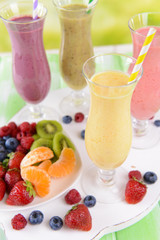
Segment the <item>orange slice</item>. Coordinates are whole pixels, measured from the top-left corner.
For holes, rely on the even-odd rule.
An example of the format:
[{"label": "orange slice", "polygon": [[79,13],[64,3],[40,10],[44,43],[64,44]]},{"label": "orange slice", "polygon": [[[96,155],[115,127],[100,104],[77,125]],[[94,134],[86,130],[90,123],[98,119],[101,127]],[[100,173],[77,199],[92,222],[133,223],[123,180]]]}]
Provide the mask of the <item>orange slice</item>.
[{"label": "orange slice", "polygon": [[69,174],[73,171],[76,161],[76,159],[74,151],[70,148],[64,148],[61,153],[59,159],[49,167],[48,172],[48,174],[52,177],[56,178],[63,177]]},{"label": "orange slice", "polygon": [[34,166],[28,166],[30,167],[26,167],[22,169],[21,170],[21,175],[24,180],[26,180],[30,181],[33,185],[35,189],[35,190],[40,197],[44,197],[45,196],[49,193],[50,189],[51,179],[47,172],[44,170],[38,167]]},{"label": "orange slice", "polygon": [[33,165],[33,164],[43,161],[47,159],[51,159],[54,155],[52,150],[50,148],[41,146],[42,147],[39,147],[29,152],[23,159],[21,163],[21,168]]},{"label": "orange slice", "polygon": [[53,164],[52,163],[51,160],[45,160],[41,163],[40,163],[38,167],[48,172],[49,167]]}]

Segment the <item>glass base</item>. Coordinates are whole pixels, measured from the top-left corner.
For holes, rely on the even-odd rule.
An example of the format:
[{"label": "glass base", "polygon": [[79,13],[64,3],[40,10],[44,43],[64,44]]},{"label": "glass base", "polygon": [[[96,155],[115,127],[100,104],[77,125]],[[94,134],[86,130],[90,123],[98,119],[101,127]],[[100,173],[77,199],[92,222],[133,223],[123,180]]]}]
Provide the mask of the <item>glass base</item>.
[{"label": "glass base", "polygon": [[[104,170],[100,170],[94,166],[92,166],[92,167],[86,170],[82,176],[82,181],[81,179],[82,187],[82,188],[86,195],[92,195],[96,197],[97,202],[108,204],[114,204],[123,201],[125,198],[125,188],[128,177],[127,171],[126,171],[121,167],[117,168],[115,171],[105,171],[111,173],[113,172],[114,176],[110,178],[111,177],[104,178],[105,172]],[[102,178],[100,176],[101,174]]]},{"label": "glass base", "polygon": [[20,112],[19,117],[19,122],[25,122],[23,121],[33,122],[37,122],[43,120],[59,120],[59,115],[54,109],[46,107],[47,106],[35,105],[28,105]]},{"label": "glass base", "polygon": [[60,110],[64,113],[62,114],[70,115],[74,116],[76,112],[81,112],[87,117],[88,115],[90,102],[89,95],[83,91],[82,90],[80,91],[72,91],[68,96],[64,97],[60,104]]},{"label": "glass base", "polygon": [[145,149],[150,148],[157,144],[160,139],[160,132],[156,126],[151,122],[153,121],[147,120],[142,120],[144,121],[133,119],[132,124],[133,122],[133,135],[132,144],[132,148],[139,149]]}]

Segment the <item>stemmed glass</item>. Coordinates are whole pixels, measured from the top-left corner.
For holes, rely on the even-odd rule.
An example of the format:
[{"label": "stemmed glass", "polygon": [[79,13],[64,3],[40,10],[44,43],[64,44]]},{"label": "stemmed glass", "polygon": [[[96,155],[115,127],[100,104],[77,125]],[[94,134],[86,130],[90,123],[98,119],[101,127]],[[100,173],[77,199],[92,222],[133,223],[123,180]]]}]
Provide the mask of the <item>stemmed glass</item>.
[{"label": "stemmed glass", "polygon": [[146,148],[152,147],[157,143],[160,138],[160,134],[158,130],[154,125],[149,119],[152,119],[160,108],[160,83],[159,79],[160,73],[160,13],[156,12],[150,12],[148,13],[141,13],[134,16],[130,19],[128,24],[130,29],[133,43],[133,57],[137,58],[138,56],[146,36],[150,27],[154,27],[157,30],[150,47],[148,52],[143,63],[143,67],[144,71],[143,76],[137,85],[133,94],[131,105],[131,111],[133,118],[133,134],[134,134],[132,147],[141,149]]},{"label": "stemmed glass", "polygon": [[7,240],[5,233],[5,231],[4,227],[2,223],[0,223],[0,240]]},{"label": "stemmed glass", "polygon": [[85,132],[85,143],[88,154],[94,165],[85,171],[82,177],[82,186],[86,194],[91,194],[95,195],[98,201],[104,203],[114,203],[120,201],[124,198],[125,181],[127,173],[121,166],[126,159],[130,150],[132,141],[132,129],[130,109],[130,105],[132,94],[137,82],[140,78],[142,74],[142,68],[141,68],[137,77],[134,81],[129,82],[129,77],[133,69],[136,59],[125,55],[112,53],[114,54],[108,54],[95,56],[86,61],[83,67],[83,73],[88,83],[90,91],[91,101],[90,109]]},{"label": "stemmed glass", "polygon": [[89,96],[84,89],[87,84],[83,75],[82,74],[82,67],[84,62],[89,58],[94,55],[91,36],[91,23],[93,12],[98,0],[88,1],[90,0],[76,0],[78,1],[70,0],[53,0],[53,3],[58,13],[60,21],[61,27],[61,36],[60,59],[59,61],[61,74],[65,82],[72,90],[68,96],[64,97],[60,104],[60,108],[63,113],[74,114],[79,111],[87,115],[89,108]]},{"label": "stemmed glass", "polygon": [[10,37],[12,48],[12,70],[14,83],[17,91],[24,100],[28,103],[28,107],[24,109],[19,117],[21,121],[36,121],[44,119],[58,119],[58,114],[53,110],[49,108],[40,106],[39,104],[47,95],[49,91],[51,82],[51,76],[49,67],[43,43],[43,30],[45,18],[46,18],[47,10],[43,5],[44,4],[39,3],[37,11],[38,17],[35,21],[32,16],[33,14],[33,1],[27,0],[19,1],[13,1],[15,2],[6,1],[2,8],[0,10],[0,16],[4,23],[8,31]]}]

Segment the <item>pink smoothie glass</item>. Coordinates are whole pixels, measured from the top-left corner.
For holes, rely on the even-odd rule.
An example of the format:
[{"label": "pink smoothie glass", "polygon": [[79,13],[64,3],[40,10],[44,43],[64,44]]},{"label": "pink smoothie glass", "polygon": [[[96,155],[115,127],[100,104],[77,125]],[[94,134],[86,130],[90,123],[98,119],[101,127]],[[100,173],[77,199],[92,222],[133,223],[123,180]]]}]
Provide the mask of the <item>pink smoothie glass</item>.
[{"label": "pink smoothie glass", "polygon": [[143,44],[146,36],[150,27],[153,27],[157,30],[153,40],[149,49],[143,63],[143,75],[141,79],[138,83],[135,89],[132,97],[131,106],[131,111],[133,118],[133,131],[134,135],[133,142],[133,148],[148,148],[153,146],[157,143],[160,138],[160,134],[158,130],[153,123],[153,119],[160,108],[160,82],[159,78],[160,74],[160,13],[154,13],[150,12],[148,13],[141,13],[134,16],[129,20],[129,26],[131,33],[133,44],[133,57],[137,58],[139,54]]},{"label": "pink smoothie glass", "polygon": [[19,94],[28,104],[28,108],[25,108],[22,112],[20,117],[20,121],[27,121],[46,119],[53,119],[57,118],[56,113],[52,110],[45,107],[42,108],[39,104],[44,100],[48,93],[50,88],[51,82],[51,76],[49,66],[44,47],[43,42],[43,32],[45,17],[46,19],[47,10],[40,2],[37,8],[38,16],[37,20],[33,19],[33,1],[28,0],[26,1],[22,1],[6,2],[0,11],[0,15],[8,31],[10,37],[12,48],[12,67],[13,79],[16,89]]}]

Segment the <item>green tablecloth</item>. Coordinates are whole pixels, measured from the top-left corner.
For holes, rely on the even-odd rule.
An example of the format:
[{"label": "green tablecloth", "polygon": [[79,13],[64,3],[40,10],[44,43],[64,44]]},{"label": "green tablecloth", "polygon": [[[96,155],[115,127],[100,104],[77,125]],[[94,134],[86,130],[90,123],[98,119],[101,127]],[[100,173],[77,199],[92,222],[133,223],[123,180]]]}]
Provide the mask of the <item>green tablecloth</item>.
[{"label": "green tablecloth", "polygon": [[[26,104],[17,93],[14,86],[12,79],[11,59],[11,55],[5,55],[0,57],[0,115],[0,126],[4,125],[17,112]],[[110,234],[108,234],[101,238],[101,240],[160,240],[160,209],[158,203],[155,208],[145,217],[141,220],[135,224],[127,228],[117,232]],[[58,56],[57,54],[48,54],[48,58],[50,66],[51,71],[52,81],[51,90],[61,88],[65,86],[59,73]]]}]

